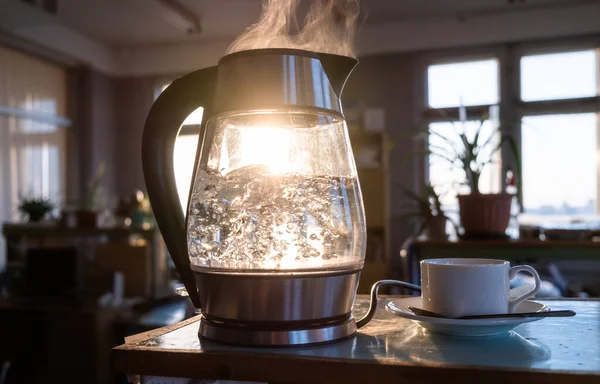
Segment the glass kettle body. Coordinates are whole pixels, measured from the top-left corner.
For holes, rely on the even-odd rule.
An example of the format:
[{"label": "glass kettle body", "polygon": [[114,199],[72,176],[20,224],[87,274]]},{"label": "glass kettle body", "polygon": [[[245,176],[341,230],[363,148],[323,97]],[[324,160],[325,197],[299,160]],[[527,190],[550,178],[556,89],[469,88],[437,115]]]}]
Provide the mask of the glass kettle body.
[{"label": "glass kettle body", "polygon": [[[159,97],[148,116],[143,141],[143,165],[149,197],[160,229],[192,301],[203,313],[200,336],[225,342],[274,345],[316,342],[347,336],[356,330],[351,311],[365,254],[366,230],[362,199],[354,161],[339,97],[345,81],[357,62],[352,58],[287,49],[266,49],[232,54],[221,59],[218,67],[199,71],[178,79]],[[189,198],[186,225],[179,209],[172,171],[172,146],[182,120],[198,106],[204,107],[203,126]],[[296,328],[281,331],[281,325],[296,323]]]},{"label": "glass kettle body", "polygon": [[306,111],[263,111],[222,115],[209,120],[190,198],[187,225],[188,252],[192,269],[199,271],[233,271],[239,273],[269,272],[274,273],[336,271],[342,269],[358,269],[362,267],[365,243],[364,217],[359,186],[344,121],[334,116]]}]

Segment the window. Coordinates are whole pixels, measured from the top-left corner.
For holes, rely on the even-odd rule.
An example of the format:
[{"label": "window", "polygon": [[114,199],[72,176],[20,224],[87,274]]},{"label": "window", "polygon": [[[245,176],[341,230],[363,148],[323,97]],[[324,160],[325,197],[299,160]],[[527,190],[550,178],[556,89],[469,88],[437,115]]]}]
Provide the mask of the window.
[{"label": "window", "polygon": [[[587,98],[597,97],[600,89],[598,59],[599,49],[574,52],[564,52],[536,55],[528,55],[521,58],[521,99],[526,102],[522,104],[521,144],[523,175],[523,198],[524,212],[536,220],[543,218],[564,219],[584,219],[599,213],[598,199],[599,145],[598,101],[587,102]],[[552,101],[552,110],[539,109],[540,101]]]},{"label": "window", "polygon": [[442,108],[479,105],[490,105],[499,103],[498,61],[494,59],[483,60],[429,65],[428,70],[428,103],[431,108]]},{"label": "window", "polygon": [[[425,124],[435,133],[429,140],[430,151],[437,147],[448,151],[448,143],[436,135],[452,136],[454,130],[463,130],[470,134],[476,125],[476,120],[489,106],[502,103],[507,118],[520,120],[521,125],[495,119],[484,122],[482,134],[489,135],[496,120],[500,125],[503,134],[511,135],[520,145],[521,173],[521,200],[525,214],[524,221],[588,219],[600,214],[600,49],[592,46],[588,49],[535,53],[518,50],[522,48],[503,47],[507,58],[518,55],[519,64],[515,73],[508,72],[511,65],[505,65],[506,74],[516,76],[521,83],[500,82],[500,60],[492,58],[480,60],[432,63],[427,69]],[[446,192],[441,201],[451,212],[456,206],[455,194],[469,191],[464,185],[465,174],[460,168],[450,168],[445,160],[435,156],[429,156],[428,163],[429,180],[439,192]],[[502,161],[513,170],[518,165],[511,154],[504,160],[498,152],[493,160],[493,165],[482,174],[480,188],[482,192],[499,192],[502,188]],[[501,94],[515,95],[514,99],[500,101]],[[500,84],[508,88],[500,90]]]},{"label": "window", "polygon": [[[458,134],[464,132],[471,141],[476,131],[481,124],[480,143],[489,139],[491,143],[497,138],[491,138],[492,133],[497,131],[498,117],[498,106],[492,106],[499,103],[499,65],[496,59],[435,64],[429,66],[427,71],[428,105],[435,109],[445,109],[441,111],[430,111],[427,119],[435,120],[429,123],[429,130],[434,133],[429,136],[429,150],[437,155],[429,155],[429,181],[441,196],[441,201],[447,212],[458,211],[456,195],[460,193],[468,193],[469,189],[465,184],[466,176],[460,165],[451,165],[447,159],[439,155],[441,151],[454,157],[453,145],[460,150],[462,144]],[[482,157],[488,154],[492,163],[484,168],[479,186],[482,193],[498,192],[500,188],[500,179],[501,159],[498,151],[495,155],[482,153]],[[491,117],[482,123],[474,119],[483,118],[483,113],[487,113]],[[449,108],[455,113],[448,113]]]},{"label": "window", "polygon": [[521,59],[521,100],[526,101],[535,101],[565,99],[596,96],[598,92],[597,85],[597,66],[596,53],[593,49],[588,51],[556,53],[539,55],[526,56]]},{"label": "window", "polygon": [[[49,198],[54,204],[60,204],[65,194],[66,180],[65,163],[66,135],[65,131],[70,122],[64,118],[66,111],[66,74],[64,69],[51,64],[5,48],[0,48],[0,222],[19,220],[18,204],[22,197]],[[0,270],[5,260],[3,239],[0,235]]]},{"label": "window", "polygon": [[186,214],[189,191],[191,185],[193,170],[198,143],[199,138],[198,134],[184,134],[186,135],[181,135],[176,139],[174,153],[174,163],[176,184],[182,208]]},{"label": "window", "polygon": [[8,118],[8,125],[9,129],[8,140],[10,148],[9,158],[11,181],[11,188],[13,212],[12,219],[16,219],[18,201],[23,197],[49,197],[53,203],[60,203],[64,195],[64,191],[65,137],[64,128],[51,124],[26,119]]},{"label": "window", "polygon": [[525,182],[523,194],[525,213],[536,215],[594,215],[597,211],[597,194],[598,188],[597,167],[598,145],[598,122],[597,115],[593,113],[579,114],[535,116],[526,117],[522,119],[523,177]]},{"label": "window", "polygon": [[[175,144],[173,160],[176,185],[184,214],[186,214],[189,193],[195,160],[199,136],[200,125],[202,121],[203,112],[203,108],[201,107],[190,114],[184,121],[179,135],[176,140]],[[156,99],[169,85],[170,83],[160,87],[155,94]]]}]

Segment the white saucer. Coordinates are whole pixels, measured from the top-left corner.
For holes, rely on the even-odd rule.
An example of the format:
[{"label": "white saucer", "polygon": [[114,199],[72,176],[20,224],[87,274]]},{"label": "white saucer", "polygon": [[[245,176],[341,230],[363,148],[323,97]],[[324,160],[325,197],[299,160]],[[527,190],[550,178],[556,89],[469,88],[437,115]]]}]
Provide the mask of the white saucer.
[{"label": "white saucer", "polygon": [[[505,333],[524,323],[533,322],[543,318],[532,318],[480,319],[466,320],[429,317],[416,315],[408,309],[409,306],[421,308],[421,297],[408,297],[410,298],[395,299],[389,302],[386,306],[386,310],[391,313],[398,316],[415,321],[419,325],[430,332],[458,336],[491,336]],[[549,311],[550,307],[534,301],[523,301],[517,308],[516,313],[533,312],[542,312]]]}]

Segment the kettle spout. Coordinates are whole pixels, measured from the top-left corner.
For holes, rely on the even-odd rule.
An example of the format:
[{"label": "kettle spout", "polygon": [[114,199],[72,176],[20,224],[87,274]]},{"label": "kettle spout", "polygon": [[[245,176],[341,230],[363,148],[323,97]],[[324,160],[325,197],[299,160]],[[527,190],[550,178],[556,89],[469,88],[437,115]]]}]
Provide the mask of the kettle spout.
[{"label": "kettle spout", "polygon": [[332,87],[338,97],[340,97],[346,82],[349,76],[358,63],[358,59],[339,55],[327,54],[323,53],[319,55],[321,63]]}]

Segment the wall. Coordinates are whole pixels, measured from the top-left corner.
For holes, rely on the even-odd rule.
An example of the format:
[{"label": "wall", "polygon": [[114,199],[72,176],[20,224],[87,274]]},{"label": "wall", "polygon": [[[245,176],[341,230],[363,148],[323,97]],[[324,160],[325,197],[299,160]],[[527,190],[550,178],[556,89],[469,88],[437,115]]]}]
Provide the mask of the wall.
[{"label": "wall", "polygon": [[116,178],[119,173],[116,144],[117,140],[118,121],[116,112],[117,98],[117,80],[109,76],[88,67],[70,68],[68,80],[71,91],[69,106],[69,114],[73,121],[69,136],[70,147],[75,149],[70,154],[71,179],[69,181],[69,198],[72,200],[82,196],[86,189],[88,183],[97,171],[100,164],[105,163],[105,186],[110,193],[114,193],[116,189]]},{"label": "wall", "polygon": [[72,152],[70,164],[72,177],[69,181],[69,195],[74,198],[81,196],[84,192],[88,182],[93,177],[100,163],[106,164],[105,186],[113,197],[129,196],[137,189],[145,190],[141,161],[141,147],[143,130],[146,118],[154,99],[154,93],[157,87],[164,82],[160,77],[131,77],[119,78],[110,76],[86,67],[71,69],[69,73],[70,93],[74,96],[70,102],[69,114],[72,118],[73,122],[70,138]]},{"label": "wall", "polygon": [[115,108],[117,85],[115,79],[96,71],[92,71],[91,75],[92,93],[93,91],[91,111],[92,140],[93,144],[90,162],[91,170],[94,174],[101,163],[105,163],[106,167],[105,184],[109,190],[114,190],[116,186],[116,175],[118,171],[118,163],[116,160],[116,154],[115,141],[117,141],[117,116]]},{"label": "wall", "polygon": [[154,92],[160,83],[156,77],[137,77],[133,78],[121,78],[117,80],[116,110],[118,118],[117,126],[116,157],[118,168],[116,182],[116,191],[122,196],[128,196],[138,189],[145,190],[141,160],[141,149],[143,129],[147,115],[154,100]]},{"label": "wall", "polygon": [[[389,154],[389,182],[388,225],[389,249],[392,259],[396,258],[404,240],[414,233],[414,226],[406,222],[399,221],[398,217],[403,209],[403,205],[407,202],[402,192],[402,187],[416,189],[418,181],[421,177],[418,165],[415,161],[404,161],[406,153],[413,150],[413,142],[409,139],[417,129],[415,111],[419,109],[415,104],[419,98],[419,93],[423,84],[415,85],[415,55],[409,54],[390,54],[361,58],[359,64],[351,76],[343,92],[343,100],[350,102],[358,101],[364,103],[366,107],[381,108],[385,109],[386,129],[393,146]],[[361,183],[362,189],[379,188],[385,188],[385,186],[374,186]]]}]

